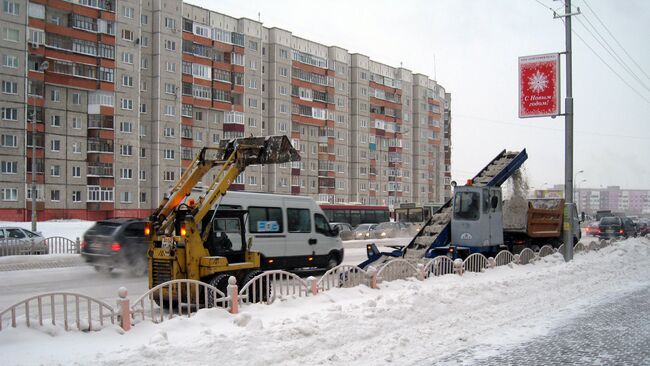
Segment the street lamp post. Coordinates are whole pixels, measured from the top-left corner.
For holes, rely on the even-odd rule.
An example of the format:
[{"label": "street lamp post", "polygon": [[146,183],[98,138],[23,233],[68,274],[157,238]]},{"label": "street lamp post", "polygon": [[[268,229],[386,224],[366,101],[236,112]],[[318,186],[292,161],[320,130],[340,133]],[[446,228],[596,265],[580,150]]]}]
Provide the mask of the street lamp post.
[{"label": "street lamp post", "polygon": [[[585,170],[579,170],[579,171],[575,173],[573,181],[573,201],[576,202],[576,194],[577,196],[576,188],[577,176],[585,172],[583,171]],[[578,193],[578,197],[579,199],[579,195]]]},{"label": "street lamp post", "polygon": [[[32,117],[32,147],[31,149],[32,153],[31,162],[31,217],[32,221],[31,228],[33,232],[36,232],[37,228],[36,196],[37,195],[36,186],[36,103],[34,103]],[[39,72],[43,72],[48,69],[49,65],[48,61],[43,61],[38,65],[37,69]]]}]

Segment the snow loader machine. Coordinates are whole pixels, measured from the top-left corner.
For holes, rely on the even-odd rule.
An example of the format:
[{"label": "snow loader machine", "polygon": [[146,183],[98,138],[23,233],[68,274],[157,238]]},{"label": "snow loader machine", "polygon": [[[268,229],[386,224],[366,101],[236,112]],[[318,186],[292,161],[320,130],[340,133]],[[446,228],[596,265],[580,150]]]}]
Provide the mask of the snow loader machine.
[{"label": "snow loader machine", "polygon": [[[276,136],[240,138],[220,141],[219,147],[204,147],[198,154],[150,217],[144,229],[149,241],[148,258],[149,289],[170,280],[185,279],[197,280],[210,284],[225,293],[229,276],[234,276],[241,286],[260,272],[260,253],[251,250],[252,238],[246,241],[245,219],[247,212],[243,210],[219,209],[214,208],[241,172],[251,165],[279,164],[300,160],[300,156],[286,136]],[[216,173],[210,183],[202,189],[203,193],[196,198],[192,194],[197,186],[213,169]],[[164,286],[161,298],[176,298],[176,294],[171,294]]]},{"label": "snow loader machine", "polygon": [[[474,252],[489,253],[498,251],[503,246],[503,231],[501,215],[501,185],[519,169],[528,157],[525,148],[520,152],[502,151],[472,179],[468,180],[467,185],[455,187],[454,197],[441,206],[425,223],[408,245],[390,252],[380,252],[375,244],[366,245],[368,259],[358,266],[365,269],[368,265],[379,266],[394,258],[402,258],[415,262],[441,255],[447,255],[453,258],[464,257]],[[483,211],[477,208],[470,210],[470,203],[482,205]],[[477,214],[485,213],[480,219],[473,216]],[[467,199],[466,197],[478,199]]]}]

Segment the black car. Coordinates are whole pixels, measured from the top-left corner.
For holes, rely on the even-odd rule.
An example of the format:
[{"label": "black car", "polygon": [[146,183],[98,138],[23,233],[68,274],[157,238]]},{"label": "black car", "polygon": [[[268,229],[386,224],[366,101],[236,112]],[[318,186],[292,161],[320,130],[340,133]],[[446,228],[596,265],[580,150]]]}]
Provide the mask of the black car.
[{"label": "black car", "polygon": [[147,259],[148,242],[144,233],[145,221],[138,219],[111,219],[98,222],[85,232],[81,244],[81,254],[87,263],[93,266],[98,271],[109,272],[116,268],[123,268],[134,274],[145,274],[148,268]]},{"label": "black car", "polygon": [[599,237],[607,239],[612,238],[625,238],[633,236],[636,236],[636,231],[635,226],[631,219],[624,217],[609,216],[601,218],[599,225],[599,231],[600,229]]}]

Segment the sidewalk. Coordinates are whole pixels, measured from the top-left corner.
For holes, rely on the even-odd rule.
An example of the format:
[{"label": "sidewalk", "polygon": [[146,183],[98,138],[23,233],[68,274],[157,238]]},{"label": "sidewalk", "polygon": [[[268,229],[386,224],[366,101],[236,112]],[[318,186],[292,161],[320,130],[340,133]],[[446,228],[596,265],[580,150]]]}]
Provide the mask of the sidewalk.
[{"label": "sidewalk", "polygon": [[58,268],[79,266],[86,265],[86,264],[79,254],[52,254],[48,255],[32,255],[16,256],[0,257],[0,272],[21,270],[38,269]]}]

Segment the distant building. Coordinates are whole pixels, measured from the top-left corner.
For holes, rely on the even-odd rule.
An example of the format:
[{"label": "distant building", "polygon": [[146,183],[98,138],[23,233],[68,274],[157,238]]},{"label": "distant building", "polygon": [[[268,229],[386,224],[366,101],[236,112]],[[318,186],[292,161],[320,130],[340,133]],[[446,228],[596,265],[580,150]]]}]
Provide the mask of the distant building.
[{"label": "distant building", "polygon": [[[575,200],[578,206],[578,210],[590,215],[594,214],[599,210],[610,210],[613,212],[621,212],[627,215],[643,215],[650,216],[650,189],[623,189],[618,186],[609,186],[605,188],[577,188],[575,192]],[[533,196],[537,198],[560,198],[564,197],[564,185],[555,185],[552,189],[535,190]]]}]

